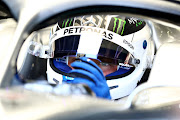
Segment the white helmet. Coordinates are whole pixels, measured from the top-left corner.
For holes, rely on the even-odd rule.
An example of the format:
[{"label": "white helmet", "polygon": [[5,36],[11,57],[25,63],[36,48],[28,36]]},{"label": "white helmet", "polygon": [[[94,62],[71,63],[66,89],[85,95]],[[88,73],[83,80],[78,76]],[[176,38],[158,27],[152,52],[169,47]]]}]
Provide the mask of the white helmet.
[{"label": "white helmet", "polygon": [[110,92],[112,99],[117,99],[128,95],[132,92],[143,75],[145,71],[151,64],[153,59],[154,51],[154,45],[152,40],[151,31],[148,25],[145,21],[132,17],[124,17],[117,15],[86,15],[67,19],[58,22],[51,30],[49,45],[48,48],[46,45],[46,50],[43,49],[44,54],[40,56],[48,58],[47,64],[47,68],[48,82],[54,84],[58,83],[60,84],[64,81],[74,79],[67,73],[72,69],[69,65],[69,60],[68,60],[71,56],[75,57],[79,57],[83,56],[100,61],[101,63],[105,63],[117,65],[117,70],[105,76],[107,80],[107,83],[110,89]]}]

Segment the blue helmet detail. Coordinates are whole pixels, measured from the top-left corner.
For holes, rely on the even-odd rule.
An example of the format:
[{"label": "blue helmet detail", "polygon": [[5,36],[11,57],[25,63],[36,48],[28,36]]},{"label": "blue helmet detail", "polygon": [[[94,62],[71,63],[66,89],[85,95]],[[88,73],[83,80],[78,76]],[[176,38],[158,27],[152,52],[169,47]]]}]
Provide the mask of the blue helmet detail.
[{"label": "blue helmet detail", "polygon": [[143,43],[143,48],[146,49],[147,47],[147,41],[145,39]]}]

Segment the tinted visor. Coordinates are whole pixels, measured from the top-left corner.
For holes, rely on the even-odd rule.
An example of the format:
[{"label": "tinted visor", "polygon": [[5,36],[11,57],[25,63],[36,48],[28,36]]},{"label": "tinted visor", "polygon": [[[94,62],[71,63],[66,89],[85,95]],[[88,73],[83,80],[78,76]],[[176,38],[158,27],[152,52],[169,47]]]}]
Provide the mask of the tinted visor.
[{"label": "tinted visor", "polygon": [[[117,64],[118,65],[120,63],[124,63],[127,58],[128,55],[129,57],[129,52],[127,50],[120,46],[110,41],[104,39],[103,38],[98,52],[96,56],[97,59],[102,62],[107,63]],[[70,35],[72,36],[68,36],[57,39],[54,43],[55,45],[54,58],[61,58],[67,56],[78,56],[79,54],[77,52],[79,44],[80,39],[80,35]],[[86,54],[83,54],[81,53],[82,56],[86,56]],[[93,45],[92,48],[93,50]]]},{"label": "tinted visor", "polygon": [[76,55],[76,54],[78,47],[79,43],[80,35],[76,35],[72,36],[68,36],[60,38],[59,39],[55,41],[55,45],[54,58],[58,58],[70,55]]}]

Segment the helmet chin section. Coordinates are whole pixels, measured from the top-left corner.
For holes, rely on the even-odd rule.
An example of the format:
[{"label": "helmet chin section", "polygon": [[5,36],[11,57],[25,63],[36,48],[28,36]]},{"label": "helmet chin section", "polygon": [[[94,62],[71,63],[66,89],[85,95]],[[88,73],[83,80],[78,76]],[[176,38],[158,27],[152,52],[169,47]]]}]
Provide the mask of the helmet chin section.
[{"label": "helmet chin section", "polygon": [[146,68],[147,68],[147,64],[148,63],[144,62],[148,60],[144,57],[142,61],[145,61],[143,62],[136,67],[134,71],[130,74],[122,78],[107,80],[107,83],[110,89],[110,92],[112,99],[116,99],[124,97],[129,95],[134,90],[137,85],[137,84],[141,79],[144,73]]},{"label": "helmet chin section", "polygon": [[62,84],[63,79],[63,75],[60,74],[54,71],[51,67],[49,63],[50,58],[49,60],[48,58],[47,63],[47,73],[46,71],[47,75],[48,81],[50,84]]}]

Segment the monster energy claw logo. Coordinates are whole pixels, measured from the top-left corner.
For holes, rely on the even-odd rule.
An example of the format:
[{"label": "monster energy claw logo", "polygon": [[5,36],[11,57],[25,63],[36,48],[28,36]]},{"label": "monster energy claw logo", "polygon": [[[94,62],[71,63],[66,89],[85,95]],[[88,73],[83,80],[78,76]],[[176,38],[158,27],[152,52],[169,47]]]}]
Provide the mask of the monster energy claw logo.
[{"label": "monster energy claw logo", "polygon": [[60,26],[61,26],[61,28],[69,27],[73,25],[73,20],[75,19],[72,18],[70,19],[63,20],[63,21]]},{"label": "monster energy claw logo", "polygon": [[111,30],[116,33],[122,35],[124,31],[124,26],[125,28],[126,21],[119,18],[114,17],[112,18],[111,19],[110,25],[108,29]]}]

